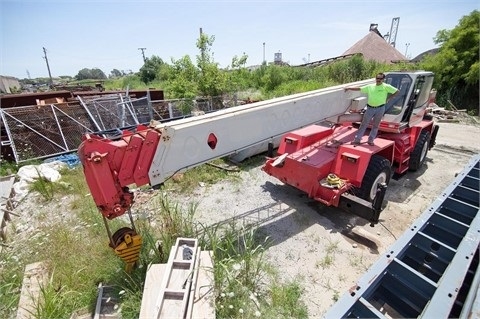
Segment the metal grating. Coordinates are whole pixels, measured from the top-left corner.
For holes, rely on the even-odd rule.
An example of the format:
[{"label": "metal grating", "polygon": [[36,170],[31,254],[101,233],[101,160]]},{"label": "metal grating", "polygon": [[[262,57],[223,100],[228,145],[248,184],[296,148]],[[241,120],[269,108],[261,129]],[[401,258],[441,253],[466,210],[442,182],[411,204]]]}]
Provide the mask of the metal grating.
[{"label": "metal grating", "polygon": [[68,103],[63,104],[30,106],[2,109],[1,116],[10,141],[10,146],[13,150],[15,161],[18,162],[60,154],[67,153],[77,149],[78,146],[81,142],[81,138],[84,133],[96,131],[92,126],[87,113],[77,105],[73,105]]},{"label": "metal grating", "polygon": [[3,125],[8,136],[8,144],[11,148],[16,162],[20,163],[28,160],[45,158],[68,153],[75,152],[80,144],[84,134],[90,132],[100,132],[137,125],[141,121],[146,123],[155,118],[151,103],[148,98],[133,99],[128,96],[120,94],[86,97],[82,99],[79,95],[76,101],[46,105],[37,105],[2,109],[1,113]]},{"label": "metal grating", "polygon": [[116,95],[104,96],[97,98],[85,98],[77,97],[84,108],[88,113],[95,126],[97,131],[102,131],[111,130],[117,128],[132,126],[147,122],[148,123],[153,117],[152,109],[146,97],[145,98],[135,99],[125,98],[120,94]]},{"label": "metal grating", "polygon": [[25,106],[0,109],[1,119],[1,131],[7,133],[2,135],[1,140],[2,148],[10,147],[15,161],[19,163],[31,160],[51,157],[76,151],[85,133],[93,133],[107,135],[120,129],[127,129],[132,128],[139,124],[148,124],[151,120],[164,121],[170,121],[191,116],[190,110],[193,108],[206,113],[213,112],[231,106],[237,105],[237,99],[232,99],[225,103],[223,97],[203,98],[195,100],[187,99],[165,100],[150,100],[149,96],[136,99],[126,94],[116,93],[106,95],[88,96],[83,97],[77,96],[77,100],[57,104]]},{"label": "metal grating", "polygon": [[472,301],[478,290],[478,280],[473,280],[474,275],[479,273],[480,213],[480,154],[476,154],[464,169],[436,200],[414,223],[367,272],[350,291],[340,298],[326,314],[325,318],[456,318],[461,317],[466,318],[473,308]]}]

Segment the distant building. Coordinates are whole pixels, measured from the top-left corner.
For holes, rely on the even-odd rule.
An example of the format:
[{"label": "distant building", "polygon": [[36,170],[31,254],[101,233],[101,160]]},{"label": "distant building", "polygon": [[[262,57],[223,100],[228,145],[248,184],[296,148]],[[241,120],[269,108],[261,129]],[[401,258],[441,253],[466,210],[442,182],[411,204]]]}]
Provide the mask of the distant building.
[{"label": "distant building", "polygon": [[22,88],[21,87],[21,86],[18,79],[14,77],[8,76],[1,76],[0,74],[0,94],[11,93],[15,93]]},{"label": "distant building", "polygon": [[274,64],[281,64],[283,63],[282,58],[282,53],[280,52],[276,53],[274,55]]},{"label": "distant building", "polygon": [[413,62],[419,62],[424,58],[427,56],[432,55],[438,54],[439,50],[438,48],[434,48],[424,52],[418,55],[410,61]]},{"label": "distant building", "polygon": [[288,63],[283,61],[282,54],[280,51],[278,53],[274,53],[274,60],[273,64],[277,65],[288,66],[290,65]]},{"label": "distant building", "polygon": [[371,24],[369,30],[368,34],[357,42],[341,55],[330,58],[298,65],[298,67],[315,67],[324,65],[344,59],[348,59],[354,56],[358,55],[362,56],[365,60],[372,60],[381,63],[391,64],[403,61],[409,62],[408,58],[401,53],[391,44],[385,40],[384,36],[379,32],[377,24]]},{"label": "distant building", "polygon": [[357,54],[362,54],[365,60],[371,60],[383,63],[389,64],[401,61],[408,61],[408,59],[394,47],[386,41],[381,35],[376,28],[371,28],[368,34],[343,53],[342,55]]}]

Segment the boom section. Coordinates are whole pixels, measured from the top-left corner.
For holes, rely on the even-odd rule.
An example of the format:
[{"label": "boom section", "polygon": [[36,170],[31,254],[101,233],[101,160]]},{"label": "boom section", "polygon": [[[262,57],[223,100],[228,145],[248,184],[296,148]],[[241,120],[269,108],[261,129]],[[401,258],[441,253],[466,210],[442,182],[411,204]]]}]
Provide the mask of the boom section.
[{"label": "boom section", "polygon": [[[352,103],[351,94],[344,91],[345,84],[318,90],[236,107],[196,117],[157,125],[154,129],[162,132],[162,137],[152,162],[149,175],[151,185],[161,184],[168,178],[174,174],[217,158],[244,152],[250,152],[246,157],[266,151],[268,143],[273,141],[277,145],[281,136],[287,132],[319,122],[331,117],[347,113]],[[348,84],[361,86],[372,82],[367,80]]]},{"label": "boom section", "polygon": [[270,141],[278,145],[281,136],[289,131],[310,125],[347,112],[352,104],[352,97],[360,95],[344,92],[344,86],[359,86],[372,83],[370,79],[269,100],[230,108],[199,116],[163,123],[152,123],[148,126],[140,125],[133,131],[123,131],[121,136],[114,139],[106,138],[100,135],[90,134],[85,135],[78,151],[84,170],[85,177],[97,207],[106,218],[111,219],[124,214],[133,205],[133,195],[128,186],[135,185],[140,186],[148,184],[152,186],[161,184],[174,174],[227,155],[237,154],[247,157],[266,151]]}]

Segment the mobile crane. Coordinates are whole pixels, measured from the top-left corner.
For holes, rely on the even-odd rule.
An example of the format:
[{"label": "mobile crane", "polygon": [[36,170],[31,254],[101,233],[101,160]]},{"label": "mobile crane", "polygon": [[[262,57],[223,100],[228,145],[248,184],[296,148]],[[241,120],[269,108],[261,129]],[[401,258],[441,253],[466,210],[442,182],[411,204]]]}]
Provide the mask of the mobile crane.
[{"label": "mobile crane", "polygon": [[[341,207],[370,221],[373,226],[378,220],[386,187],[393,172],[401,174],[409,170],[416,170],[423,164],[428,150],[434,146],[438,127],[426,113],[426,109],[433,100],[432,87],[434,76],[432,72],[417,71],[413,72],[392,72],[386,74],[385,82],[397,87],[401,92],[386,106],[386,113],[380,127],[380,133],[373,146],[351,144],[366,104],[366,98],[358,92],[344,92],[345,86],[358,86],[373,83],[373,79],[355,82],[231,108],[207,114],[166,123],[152,122],[148,125],[139,125],[133,130],[124,130],[120,137],[114,139],[92,134],[85,134],[78,152],[93,199],[103,217],[109,239],[109,245],[127,264],[127,270],[134,266],[138,258],[142,242],[141,236],[136,232],[130,209],[134,201],[134,196],[130,189],[130,185],[141,185],[159,186],[175,174],[217,158],[232,156],[237,160],[268,151],[267,161],[262,168],[265,172],[305,192],[311,197],[326,205]],[[112,234],[107,221],[125,214],[129,215],[132,227],[123,227]],[[275,158],[272,151],[277,147],[277,154]]]},{"label": "mobile crane", "polygon": [[364,139],[360,147],[351,144],[357,131],[352,123],[352,114],[344,114],[330,119],[332,126],[313,125],[287,133],[282,137],[276,157],[269,158],[262,169],[283,182],[304,191],[310,197],[328,206],[336,206],[369,220],[372,226],[378,222],[386,187],[393,173],[399,175],[409,170],[416,172],[424,162],[428,151],[434,146],[439,127],[435,125],[430,114],[426,114],[427,106],[433,101],[435,94],[432,90],[433,72],[417,72],[413,73],[389,73],[386,77],[385,81],[399,89],[400,93],[386,104],[386,112],[380,124],[379,133],[374,146],[368,146]]}]

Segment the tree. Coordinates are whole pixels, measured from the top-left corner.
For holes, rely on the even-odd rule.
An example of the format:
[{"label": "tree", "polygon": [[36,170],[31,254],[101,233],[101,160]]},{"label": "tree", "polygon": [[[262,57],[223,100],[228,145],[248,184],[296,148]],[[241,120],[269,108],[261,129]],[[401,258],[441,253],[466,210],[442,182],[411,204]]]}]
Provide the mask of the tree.
[{"label": "tree", "polygon": [[76,81],[77,80],[89,79],[91,74],[90,75],[90,70],[86,68],[81,69],[75,77]]},{"label": "tree", "polygon": [[76,76],[75,77],[76,80],[93,79],[105,79],[107,78],[103,71],[97,68],[91,69],[85,68],[81,70],[80,70]]},{"label": "tree", "polygon": [[480,67],[479,58],[480,28],[479,24],[480,18],[480,11],[474,10],[468,15],[461,18],[458,25],[453,30],[441,30],[437,32],[434,42],[440,45],[439,52],[435,55],[426,57],[421,63],[422,68],[434,71],[437,77],[435,82],[438,90],[441,95],[439,100],[453,100],[455,105],[460,105],[464,108],[477,111],[479,104],[479,81]]},{"label": "tree", "polygon": [[145,61],[144,65],[141,67],[139,71],[141,80],[146,84],[156,79],[157,75],[157,71],[166,63],[159,57],[154,55],[150,58],[146,58]]},{"label": "tree", "polygon": [[93,68],[91,71],[92,75],[91,79],[106,79],[107,77],[103,71],[98,68]]},{"label": "tree", "polygon": [[202,32],[196,44],[200,51],[200,55],[197,55],[197,65],[200,70],[200,75],[198,83],[199,94],[205,96],[218,96],[223,94],[226,89],[226,74],[220,70],[217,63],[213,62],[213,58],[210,52],[210,48],[215,40],[214,36],[209,36],[203,33]]},{"label": "tree", "polygon": [[247,62],[248,57],[245,53],[240,57],[235,56],[232,58],[231,67],[233,69],[227,72],[227,92],[236,92],[240,90],[245,90],[252,86],[253,83],[251,73],[245,66]]},{"label": "tree", "polygon": [[479,79],[479,55],[480,29],[479,25],[480,17],[480,11],[474,10],[471,14],[462,18],[457,26],[452,31],[443,30],[439,31],[435,39],[435,43],[442,45],[438,56],[442,67],[446,69],[442,76],[447,85],[454,85],[460,81],[470,85],[478,83]]},{"label": "tree", "polygon": [[173,66],[172,66],[175,76],[167,82],[167,86],[169,94],[169,98],[195,98],[197,94],[198,88],[197,84],[199,75],[198,71],[188,55],[185,55],[182,59],[178,60],[172,60]]},{"label": "tree", "polygon": [[241,57],[234,56],[232,59],[231,65],[232,69],[237,69],[242,67],[244,68],[247,62],[248,57],[249,56],[244,53],[243,54]]},{"label": "tree", "polygon": [[116,78],[124,76],[126,74],[122,71],[117,70],[119,69],[113,69],[111,72],[109,77],[112,78]]}]

